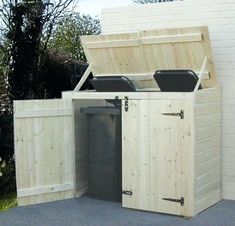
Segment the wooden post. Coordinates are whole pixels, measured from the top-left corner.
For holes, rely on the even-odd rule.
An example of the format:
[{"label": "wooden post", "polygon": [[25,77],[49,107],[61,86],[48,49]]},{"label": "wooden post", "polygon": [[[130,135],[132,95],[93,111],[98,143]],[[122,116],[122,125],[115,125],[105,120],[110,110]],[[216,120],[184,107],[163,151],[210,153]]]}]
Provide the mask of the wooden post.
[{"label": "wooden post", "polygon": [[200,72],[198,76],[198,81],[194,89],[194,92],[197,91],[200,85],[203,78],[204,72],[206,68],[207,64],[207,55],[204,59]]},{"label": "wooden post", "polygon": [[88,77],[89,75],[92,71],[91,68],[92,70],[92,64],[90,64],[83,75],[81,79],[75,88],[73,92],[74,93],[80,90],[82,86]]}]

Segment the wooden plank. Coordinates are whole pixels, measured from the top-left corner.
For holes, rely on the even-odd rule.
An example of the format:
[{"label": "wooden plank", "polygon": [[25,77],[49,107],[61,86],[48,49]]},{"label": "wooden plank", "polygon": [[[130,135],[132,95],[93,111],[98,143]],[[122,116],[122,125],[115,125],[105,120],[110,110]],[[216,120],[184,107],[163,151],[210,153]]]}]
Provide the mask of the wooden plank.
[{"label": "wooden plank", "polygon": [[190,42],[201,42],[202,40],[202,34],[200,33],[196,33],[198,34],[186,34],[180,35],[182,34],[176,35],[159,36],[155,37],[145,37],[140,39],[142,44],[144,45],[161,44],[175,43]]},{"label": "wooden plank", "polygon": [[140,43],[138,39],[132,39],[128,40],[120,40],[106,41],[90,42],[86,42],[86,46],[88,49],[92,49],[107,48],[115,48],[136,47],[140,45]]},{"label": "wooden plank", "polygon": [[125,112],[125,103],[126,102],[122,101],[122,112],[125,114],[122,114],[122,190],[129,190],[133,191],[133,196],[127,196],[123,195],[123,199],[122,203],[123,207],[127,207],[134,206],[138,208],[139,203],[141,203],[139,193],[139,187],[138,180],[140,176],[140,170],[139,166],[141,162],[139,153],[141,152],[140,146],[139,144],[144,140],[139,137],[140,119],[140,100],[132,100],[128,103],[130,107],[128,111],[129,112]]},{"label": "wooden plank", "polygon": [[182,163],[182,194],[184,194],[185,200],[185,204],[182,211],[182,215],[184,216],[188,216],[189,217],[194,216],[194,207],[193,203],[195,202],[194,198],[195,180],[194,182],[195,172],[195,165],[194,161],[195,155],[195,149],[194,144],[195,140],[195,121],[193,120],[194,116],[194,111],[193,98],[190,99],[186,99],[184,100],[182,110],[183,108],[185,112],[184,116],[184,120],[182,120],[183,128],[183,140],[181,137],[181,143],[182,155],[181,153]]},{"label": "wooden plank", "polygon": [[[206,151],[222,146],[221,145],[220,133],[219,135],[218,133],[214,136],[205,137],[205,138],[200,140],[196,142],[196,147],[195,154],[199,156],[199,154],[201,154]],[[213,126],[212,131],[214,128]]]},{"label": "wooden plank", "polygon": [[69,191],[64,191],[51,193],[38,195],[23,197],[18,197],[17,200],[18,206],[25,206],[39,204],[47,202],[51,202],[61,200],[69,199],[74,198],[74,190],[67,190]]},{"label": "wooden plank", "polygon": [[209,126],[221,124],[221,114],[219,111],[218,113],[208,114],[206,114],[195,117],[196,128],[208,127]]},{"label": "wooden plank", "polygon": [[215,125],[213,125],[206,127],[196,129],[196,133],[195,136],[196,142],[201,141],[205,139],[213,138],[219,134],[220,134],[221,130],[221,125],[219,124]]},{"label": "wooden plank", "polygon": [[57,109],[53,110],[46,110],[30,111],[18,112],[14,114],[14,117],[17,118],[26,118],[49,117],[53,117],[58,116],[56,117],[63,116],[72,116],[72,110],[70,109]]},{"label": "wooden plank", "polygon": [[[150,80],[150,79],[154,80],[153,76],[155,72],[154,70],[153,72],[133,74],[129,74],[125,73],[123,74],[121,73],[117,74],[111,73],[113,74],[97,74],[96,77],[105,76],[123,76],[127,77],[131,80]],[[210,76],[208,71],[204,71],[203,74],[203,79],[209,79]],[[200,72],[199,71],[195,71],[195,72],[198,76]],[[64,93],[65,96],[67,92],[68,92],[70,91],[66,91],[61,93]]]},{"label": "wooden plank", "polygon": [[17,195],[19,198],[31,196],[38,195],[46,194],[50,193],[59,192],[70,190],[73,190],[74,188],[74,184],[56,184],[58,185],[53,185],[37,187],[24,189],[20,189],[17,191]]},{"label": "wooden plank", "polygon": [[194,167],[197,169],[195,169],[195,173],[196,177],[198,177],[204,174],[212,169],[214,169],[218,167],[219,165],[220,167],[221,158],[220,160],[220,155],[218,155],[213,158]]},{"label": "wooden plank", "polygon": [[151,100],[157,99],[161,100],[176,99],[190,99],[193,95],[193,93],[170,92],[158,92],[154,91],[146,92],[96,92],[92,91],[88,92],[89,91],[85,92],[78,92],[74,93],[72,98],[75,100],[76,99],[124,99],[127,97],[130,99],[136,100],[147,99]]},{"label": "wooden plank", "polygon": [[202,211],[206,209],[215,204],[221,200],[221,192],[219,188],[217,191],[215,191],[211,192],[208,196],[201,200],[197,202],[196,201],[195,214],[197,214]]},{"label": "wooden plank", "polygon": [[[200,176],[196,178],[195,185],[195,189],[196,191],[199,190],[207,184],[212,181],[216,179],[216,178],[220,178],[221,176],[221,171],[220,167],[218,167],[214,169],[205,173],[205,174]],[[199,200],[199,198],[200,197],[196,196],[197,200]]]},{"label": "wooden plank", "polygon": [[204,185],[196,190],[195,189],[196,201],[197,201],[202,199],[209,196],[207,195],[214,191],[219,191],[220,189],[221,184],[220,175],[218,175],[218,176],[211,180],[212,181],[207,181]]},{"label": "wooden plank", "polygon": [[198,90],[198,89],[201,84],[203,77],[205,69],[206,71],[207,63],[207,56],[205,56],[202,66],[200,72],[198,76],[198,80],[196,85],[194,89],[194,92]]},{"label": "wooden plank", "polygon": [[195,105],[195,114],[198,116],[208,114],[212,114],[218,112],[222,111],[221,110],[221,103],[219,102],[212,102],[214,103],[209,103],[199,104]]},{"label": "wooden plank", "polygon": [[196,153],[195,158],[195,163],[197,167],[199,164],[204,163],[209,160],[215,157],[220,155],[220,142],[217,143],[219,144],[213,144],[214,147],[213,147],[209,149],[204,150],[206,151],[202,151],[198,153]]},{"label": "wooden plank", "polygon": [[82,86],[87,79],[89,75],[92,71],[93,66],[91,62],[90,63],[88,67],[82,77],[77,85],[74,90],[74,93],[80,90]]}]

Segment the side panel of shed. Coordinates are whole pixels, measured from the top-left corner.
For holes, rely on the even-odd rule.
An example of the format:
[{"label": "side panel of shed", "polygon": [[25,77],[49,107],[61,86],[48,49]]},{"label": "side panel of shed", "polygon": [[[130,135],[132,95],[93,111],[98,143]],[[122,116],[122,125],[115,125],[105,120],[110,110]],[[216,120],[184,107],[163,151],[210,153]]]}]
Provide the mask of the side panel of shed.
[{"label": "side panel of shed", "polygon": [[26,205],[52,201],[74,197],[75,191],[75,156],[73,119],[72,102],[71,100],[65,100],[41,100],[15,101],[14,106],[14,125],[15,147],[16,169],[18,205]]},{"label": "side panel of shed", "polygon": [[201,90],[195,93],[195,99],[195,212],[196,214],[207,208],[212,205],[221,200],[221,89],[207,90],[208,91]]}]

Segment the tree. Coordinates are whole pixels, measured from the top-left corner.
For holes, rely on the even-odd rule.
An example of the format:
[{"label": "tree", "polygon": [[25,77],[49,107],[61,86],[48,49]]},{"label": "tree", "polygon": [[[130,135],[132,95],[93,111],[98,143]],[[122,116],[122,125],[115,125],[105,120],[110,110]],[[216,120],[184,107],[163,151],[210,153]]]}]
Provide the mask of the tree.
[{"label": "tree", "polygon": [[12,112],[13,104],[13,100],[19,99],[36,98],[44,98],[44,82],[42,82],[42,67],[47,51],[47,45],[54,27],[74,0],[1,0],[0,7],[0,109],[0,185],[0,194],[15,191],[15,185],[14,161],[13,130],[13,117]]},{"label": "tree", "polygon": [[7,63],[8,64],[7,77],[10,97],[11,101],[15,99],[42,98],[43,96],[43,89],[40,85],[40,72],[47,47],[48,41],[50,38],[53,28],[67,8],[74,0],[23,0],[19,1],[15,0],[3,0],[1,11],[1,15],[2,22],[5,26],[5,33],[7,40],[9,43],[7,51],[9,55]]},{"label": "tree", "polygon": [[178,1],[176,0],[132,0],[136,3],[143,4],[152,3],[156,3],[167,2]]},{"label": "tree", "polygon": [[82,15],[78,13],[74,13],[72,14],[68,14],[59,20],[59,22],[54,31],[49,42],[49,48],[55,49],[65,53],[69,55],[71,59],[75,59],[81,62],[86,62],[85,56],[80,42],[80,36],[83,35],[90,35],[99,34],[101,30],[100,27],[100,22],[99,20],[88,15]]}]

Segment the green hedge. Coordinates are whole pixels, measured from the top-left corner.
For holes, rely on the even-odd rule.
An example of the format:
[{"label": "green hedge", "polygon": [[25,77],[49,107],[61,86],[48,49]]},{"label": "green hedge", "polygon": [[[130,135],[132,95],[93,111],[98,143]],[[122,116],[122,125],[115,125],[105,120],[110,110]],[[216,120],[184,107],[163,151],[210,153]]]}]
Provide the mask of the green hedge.
[{"label": "green hedge", "polygon": [[0,194],[6,194],[10,193],[15,192],[16,188],[15,166],[14,161],[14,148],[13,127],[13,116],[11,115],[1,115],[0,118]]}]

